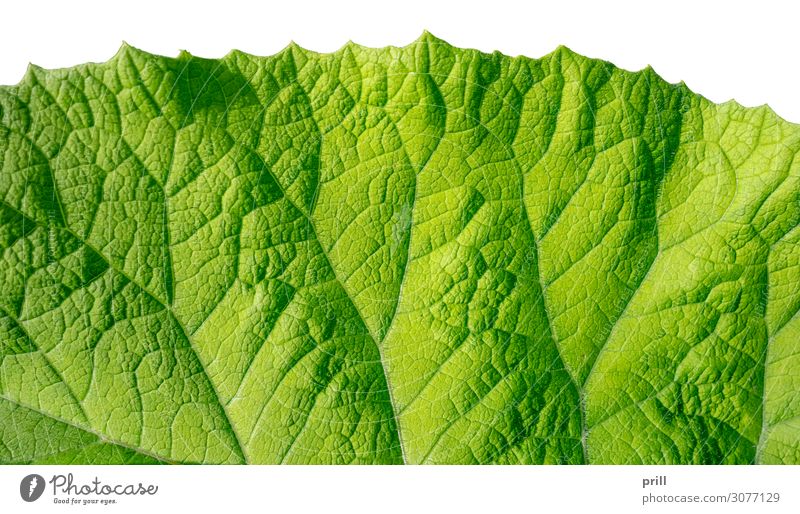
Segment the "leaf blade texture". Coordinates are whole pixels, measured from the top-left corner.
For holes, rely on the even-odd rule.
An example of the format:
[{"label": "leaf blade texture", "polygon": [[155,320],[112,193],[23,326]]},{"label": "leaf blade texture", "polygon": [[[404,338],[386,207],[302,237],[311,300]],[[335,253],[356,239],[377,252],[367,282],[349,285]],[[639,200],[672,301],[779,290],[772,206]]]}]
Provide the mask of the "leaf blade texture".
[{"label": "leaf blade texture", "polygon": [[561,48],[538,60],[455,48],[427,33],[405,48],[370,49],[350,44],[329,55],[290,46],[270,58],[232,52],[220,60],[160,57],[125,46],[109,61],[56,71],[31,67],[19,85],[0,88],[0,411],[0,463],[800,463],[800,163],[800,129],[764,108],[712,103],[681,85],[668,84],[650,69],[632,73]]}]

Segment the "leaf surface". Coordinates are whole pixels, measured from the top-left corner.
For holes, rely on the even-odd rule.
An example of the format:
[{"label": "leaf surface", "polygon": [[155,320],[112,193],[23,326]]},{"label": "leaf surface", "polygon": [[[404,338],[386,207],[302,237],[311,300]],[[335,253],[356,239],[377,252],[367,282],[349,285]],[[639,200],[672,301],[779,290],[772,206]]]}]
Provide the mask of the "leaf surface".
[{"label": "leaf surface", "polygon": [[631,73],[561,48],[538,60],[455,48],[427,33],[405,48],[368,49],[351,43],[329,55],[290,46],[270,58],[232,52],[220,60],[156,56],[125,46],[108,62],[58,70],[30,69],[20,84],[0,89],[0,463],[800,463],[800,130],[768,109],[714,104],[681,85],[668,84],[649,69]]}]

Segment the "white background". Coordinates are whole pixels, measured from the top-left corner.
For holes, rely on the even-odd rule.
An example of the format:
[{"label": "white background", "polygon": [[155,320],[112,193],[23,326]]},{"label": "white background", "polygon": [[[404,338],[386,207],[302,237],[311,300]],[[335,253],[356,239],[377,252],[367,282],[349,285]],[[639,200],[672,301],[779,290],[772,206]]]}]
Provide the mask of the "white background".
[{"label": "white background", "polygon": [[[649,64],[669,82],[685,81],[690,88],[719,103],[732,98],[749,107],[767,103],[788,120],[800,122],[800,14],[778,3],[759,1],[746,3],[663,0],[648,7],[637,1],[608,3],[551,1],[545,4],[491,0],[444,3],[433,0],[396,0],[386,5],[373,2],[304,2],[284,0],[274,5],[236,1],[176,3],[165,0],[145,0],[113,5],[108,2],[25,2],[20,0],[0,7],[0,85],[17,83],[29,62],[48,68],[69,66],[86,61],[104,61],[116,52],[122,40],[150,52],[174,56],[181,48],[203,57],[220,57],[234,47],[260,56],[277,52],[291,40],[316,51],[333,51],[350,39],[365,46],[404,45],[416,39],[425,28],[454,45],[538,57],[563,44],[584,55],[606,59],[625,69],[638,70]],[[681,512],[798,512],[798,467],[562,468],[271,468],[132,468],[84,467],[71,469],[88,481],[96,475],[109,482],[132,480],[158,483],[162,489],[158,499],[138,498],[114,507],[56,508],[49,493],[35,504],[23,504],[18,495],[19,480],[32,471],[48,476],[63,468],[3,466],[0,470],[0,504],[2,512],[66,511],[141,512],[145,510],[241,511],[364,512],[534,512],[537,508],[629,512],[672,512],[677,506],[641,507],[641,477],[666,472],[671,478],[669,492],[725,493],[729,490],[780,490],[784,497],[780,505],[703,506]]]},{"label": "white background", "polygon": [[35,2],[20,0],[5,3],[0,10],[0,85],[17,83],[29,61],[46,68],[71,66],[85,61],[105,61],[115,53],[122,40],[147,51],[175,56],[181,48],[201,57],[219,57],[234,48],[258,55],[273,54],[292,40],[315,51],[334,51],[349,39],[367,46],[403,45],[415,40],[425,28],[454,45],[538,57],[550,52],[561,43],[586,56],[606,59],[625,69],[638,70],[649,64],[669,82],[685,81],[691,89],[719,103],[732,98],[749,107],[766,103],[789,121],[800,122],[800,7],[792,7],[796,2],[749,1],[707,2],[700,0],[663,0],[649,4],[639,1],[602,2],[550,0],[542,3],[499,0],[437,2],[432,0],[355,1],[309,1],[247,2],[239,0],[176,2],[165,0],[142,0],[119,3],[104,1],[69,1]]}]

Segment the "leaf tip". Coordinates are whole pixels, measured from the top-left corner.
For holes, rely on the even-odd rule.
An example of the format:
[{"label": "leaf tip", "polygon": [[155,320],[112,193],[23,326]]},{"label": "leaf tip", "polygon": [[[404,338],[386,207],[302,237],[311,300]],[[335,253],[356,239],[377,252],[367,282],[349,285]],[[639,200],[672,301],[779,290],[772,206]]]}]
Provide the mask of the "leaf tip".
[{"label": "leaf tip", "polygon": [[238,49],[230,49],[222,58],[222,60],[228,60],[237,58],[239,56],[243,55],[247,55],[246,53]]},{"label": "leaf tip", "polygon": [[422,33],[421,34],[418,38],[419,41],[436,40],[437,38],[427,29],[423,29]]},{"label": "leaf tip", "polygon": [[554,53],[558,54],[567,55],[576,55],[576,52],[575,52],[567,46],[563,44],[559,44],[554,51]]},{"label": "leaf tip", "polygon": [[45,70],[44,68],[32,62],[28,62],[25,72],[19,84],[30,82],[31,80],[35,80],[37,75]]},{"label": "leaf tip", "polygon": [[290,40],[288,44],[282,51],[287,51],[305,53],[307,50],[304,48],[294,40]]},{"label": "leaf tip", "polygon": [[113,61],[118,59],[121,57],[126,55],[134,49],[127,41],[123,40],[115,53],[110,60]]},{"label": "leaf tip", "polygon": [[146,57],[151,56],[151,54],[132,45],[123,39],[119,48],[109,61],[115,61],[125,56],[142,56]]},{"label": "leaf tip", "polygon": [[361,47],[351,39],[348,39],[345,43],[334,52],[336,54],[343,53],[349,50],[350,51],[351,51]]},{"label": "leaf tip", "polygon": [[424,28],[421,34],[412,44],[426,43],[430,44],[451,46],[447,42],[442,39],[437,37],[428,30]]}]

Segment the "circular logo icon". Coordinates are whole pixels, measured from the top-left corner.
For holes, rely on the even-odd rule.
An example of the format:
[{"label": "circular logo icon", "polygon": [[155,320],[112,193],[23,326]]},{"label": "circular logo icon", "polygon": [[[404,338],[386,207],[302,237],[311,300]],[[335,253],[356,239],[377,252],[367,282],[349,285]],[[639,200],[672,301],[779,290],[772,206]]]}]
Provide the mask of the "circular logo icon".
[{"label": "circular logo icon", "polygon": [[40,475],[36,474],[30,474],[22,479],[20,486],[20,494],[23,500],[27,502],[33,502],[40,498],[43,492],[44,492],[45,484],[44,478]]}]

